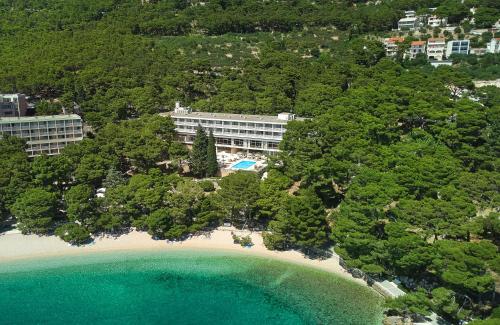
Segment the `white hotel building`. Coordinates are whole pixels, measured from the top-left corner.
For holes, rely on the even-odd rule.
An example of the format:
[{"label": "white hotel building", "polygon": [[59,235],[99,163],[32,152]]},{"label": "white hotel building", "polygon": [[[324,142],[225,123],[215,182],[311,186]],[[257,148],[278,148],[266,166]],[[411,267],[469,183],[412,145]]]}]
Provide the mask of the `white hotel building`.
[{"label": "white hotel building", "polygon": [[54,155],[59,154],[64,147],[69,144],[75,143],[83,139],[83,129],[81,117],[73,113],[68,115],[39,116],[29,117],[12,117],[0,118],[0,137],[5,134],[16,136],[27,140],[27,152],[30,157],[44,154],[49,155]]},{"label": "white hotel building", "polygon": [[198,125],[199,125],[208,133],[211,129],[216,140],[216,146],[218,150],[226,150],[234,153],[240,151],[250,152],[251,151],[258,151],[268,153],[278,152],[278,146],[286,130],[287,123],[292,120],[305,120],[302,118],[295,118],[294,114],[288,113],[281,113],[276,116],[234,114],[203,112],[194,112],[188,107],[181,107],[179,103],[176,103],[175,111],[161,114],[172,118],[180,141],[188,145],[193,143]]}]

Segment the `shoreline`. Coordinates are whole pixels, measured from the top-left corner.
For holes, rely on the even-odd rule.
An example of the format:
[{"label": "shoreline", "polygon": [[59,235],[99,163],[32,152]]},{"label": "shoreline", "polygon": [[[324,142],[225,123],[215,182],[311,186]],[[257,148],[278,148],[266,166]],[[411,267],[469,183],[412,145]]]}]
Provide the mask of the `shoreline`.
[{"label": "shoreline", "polygon": [[[95,238],[94,243],[83,246],[72,246],[55,236],[24,235],[16,231],[12,231],[0,234],[0,264],[10,262],[40,258],[61,257],[75,255],[83,256],[94,253],[99,253],[137,251],[161,251],[165,252],[181,250],[234,252],[282,261],[322,270],[367,287],[369,287],[365,281],[355,278],[340,265],[338,256],[334,254],[330,258],[321,260],[308,258],[296,251],[271,251],[264,246],[262,237],[259,232],[241,231],[228,227],[220,227],[205,235],[194,236],[179,242],[168,242],[164,240],[155,240],[147,233],[134,230],[118,237],[107,236]],[[231,234],[232,230],[239,235],[249,235],[254,245],[250,248],[246,248],[234,243]]]}]

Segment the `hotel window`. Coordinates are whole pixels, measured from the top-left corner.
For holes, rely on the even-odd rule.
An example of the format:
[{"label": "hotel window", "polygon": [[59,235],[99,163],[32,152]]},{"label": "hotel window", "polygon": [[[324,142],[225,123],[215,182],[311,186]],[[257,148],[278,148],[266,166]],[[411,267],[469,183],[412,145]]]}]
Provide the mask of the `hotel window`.
[{"label": "hotel window", "polygon": [[268,149],[278,149],[279,145],[279,143],[277,142],[268,142],[267,145]]},{"label": "hotel window", "polygon": [[242,134],[246,134],[247,132],[247,130],[240,130],[239,133]]},{"label": "hotel window", "polygon": [[248,134],[250,135],[254,135],[256,133],[254,131],[248,130]]},{"label": "hotel window", "polygon": [[271,129],[272,128],[272,124],[265,124],[265,128],[267,129]]},{"label": "hotel window", "polygon": [[229,121],[224,121],[223,124],[225,125],[229,125],[227,126],[231,125],[231,122]]},{"label": "hotel window", "polygon": [[272,136],[272,132],[265,132],[265,135],[268,136]]},{"label": "hotel window", "polygon": [[243,147],[244,145],[244,141],[240,139],[235,139],[234,141],[234,145],[236,146]]},{"label": "hotel window", "polygon": [[222,125],[222,121],[216,121],[216,123],[215,121],[216,125]]},{"label": "hotel window", "polygon": [[256,131],[256,135],[258,136],[262,136],[263,134],[263,132],[261,131]]},{"label": "hotel window", "polygon": [[250,128],[254,128],[255,124],[253,123],[248,123],[248,127]]},{"label": "hotel window", "polygon": [[250,140],[250,147],[253,148],[260,148],[262,147],[262,143],[263,142],[259,141]]},{"label": "hotel window", "polygon": [[247,123],[241,122],[240,125],[240,127],[247,127]]},{"label": "hotel window", "polygon": [[217,144],[226,145],[231,145],[231,139],[225,138],[216,138],[216,140]]},{"label": "hotel window", "polygon": [[239,122],[232,122],[232,125],[235,126],[239,126]]}]

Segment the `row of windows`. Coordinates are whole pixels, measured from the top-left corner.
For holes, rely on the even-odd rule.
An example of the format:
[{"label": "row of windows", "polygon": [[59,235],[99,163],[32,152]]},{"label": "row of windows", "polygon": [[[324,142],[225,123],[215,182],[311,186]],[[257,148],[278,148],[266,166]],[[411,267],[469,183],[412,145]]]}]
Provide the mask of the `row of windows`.
[{"label": "row of windows", "polygon": [[30,144],[28,149],[26,150],[31,157],[44,154],[49,155],[54,155],[59,154],[62,149],[66,146],[72,144],[77,143],[77,141],[67,141],[63,142],[60,142],[48,144]]},{"label": "row of windows", "polygon": [[[220,145],[231,146],[241,147],[245,147],[245,141],[241,139],[236,139],[232,140],[231,138],[216,138],[216,144]],[[248,141],[249,148],[261,149],[264,148],[264,142],[262,141],[255,140],[252,140]],[[278,149],[279,143],[280,142],[267,142],[267,149]],[[190,142],[194,142],[194,136],[188,136],[187,140]]]},{"label": "row of windows", "polygon": [[175,118],[176,123],[191,123],[205,125],[235,126],[239,127],[248,128],[253,128],[282,129],[283,125],[279,124],[263,123],[241,122],[233,121],[208,120],[191,119],[185,118]]},{"label": "row of windows", "polygon": [[[211,131],[215,134],[229,134],[240,135],[259,136],[278,137],[282,137],[282,132],[257,131],[249,130],[228,129],[214,128],[212,129],[208,128],[207,131]],[[196,127],[190,126],[186,126],[180,125],[176,128],[180,130],[194,131]]]},{"label": "row of windows", "polygon": [[39,138],[46,137],[55,138],[60,137],[58,138],[65,137],[82,137],[82,135],[81,131],[68,132],[64,132],[56,133],[57,132],[49,133],[45,132],[41,133],[38,132],[32,133],[25,131],[19,132],[13,131],[15,132],[4,132],[0,131],[2,133],[6,133],[12,136],[17,136],[23,138]]},{"label": "row of windows", "polygon": [[82,134],[77,134],[73,135],[57,135],[45,136],[41,136],[37,137],[37,136],[29,138],[29,141],[38,141],[49,140],[66,139],[81,138],[82,136]]},{"label": "row of windows", "polygon": [[0,125],[5,127],[5,126],[13,128],[41,128],[54,127],[77,126],[81,126],[82,124],[81,120],[70,120],[68,121],[49,121],[33,122],[11,123],[4,123]]},{"label": "row of windows", "polygon": [[54,128],[38,130],[34,129],[22,130],[16,129],[0,128],[0,132],[10,132],[14,134],[32,135],[35,134],[55,134],[60,133],[60,134],[64,133],[81,132],[83,128],[79,127],[69,127],[67,128],[60,128],[56,129]]},{"label": "row of windows", "polygon": [[76,140],[73,139],[65,141],[61,142],[47,143],[28,143],[29,149],[29,150],[33,150],[51,148],[62,148],[67,145],[79,142],[79,140]]}]

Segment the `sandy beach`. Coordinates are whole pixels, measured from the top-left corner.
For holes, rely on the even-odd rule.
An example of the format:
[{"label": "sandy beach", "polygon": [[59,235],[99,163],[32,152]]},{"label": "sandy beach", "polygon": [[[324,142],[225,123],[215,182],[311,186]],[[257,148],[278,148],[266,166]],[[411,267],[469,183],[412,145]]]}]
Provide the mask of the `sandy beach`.
[{"label": "sandy beach", "polygon": [[[327,259],[315,260],[307,258],[297,251],[278,252],[269,250],[264,246],[262,237],[259,232],[241,232],[229,227],[221,227],[206,235],[195,236],[181,242],[168,242],[164,240],[153,240],[150,235],[145,232],[134,231],[118,237],[99,237],[91,244],[78,247],[70,245],[54,236],[23,235],[16,230],[0,234],[0,263],[20,259],[66,255],[82,255],[99,252],[147,250],[161,250],[192,249],[237,251],[243,254],[255,255],[269,258],[273,258],[317,268],[327,271],[366,285],[365,281],[353,277],[339,265],[339,258],[335,255]],[[235,231],[239,235],[250,235],[254,244],[251,248],[245,248],[233,243],[231,231]]]}]

